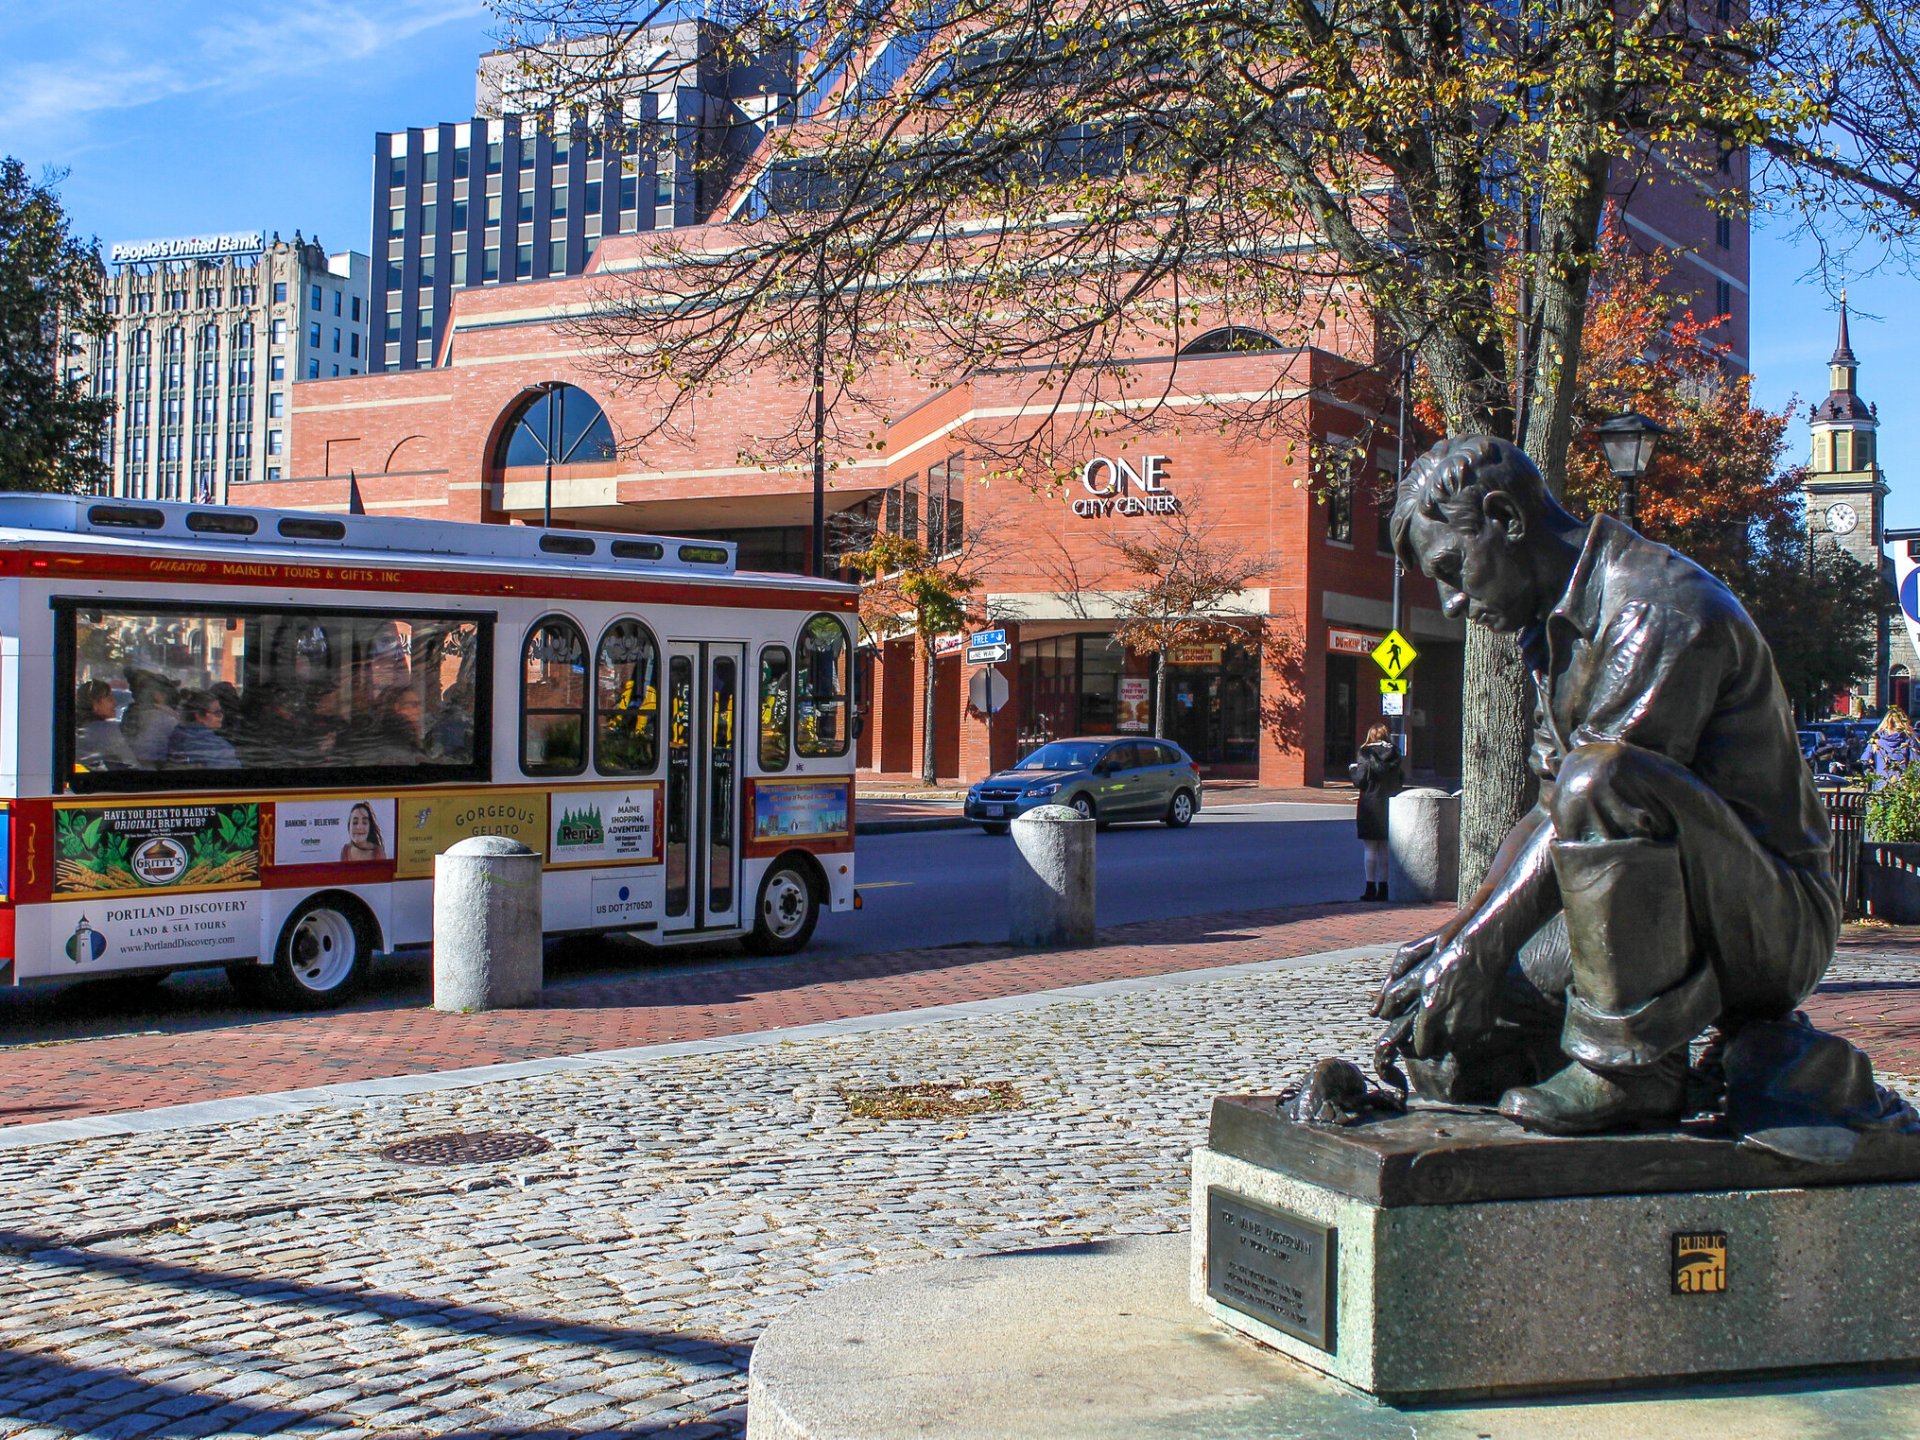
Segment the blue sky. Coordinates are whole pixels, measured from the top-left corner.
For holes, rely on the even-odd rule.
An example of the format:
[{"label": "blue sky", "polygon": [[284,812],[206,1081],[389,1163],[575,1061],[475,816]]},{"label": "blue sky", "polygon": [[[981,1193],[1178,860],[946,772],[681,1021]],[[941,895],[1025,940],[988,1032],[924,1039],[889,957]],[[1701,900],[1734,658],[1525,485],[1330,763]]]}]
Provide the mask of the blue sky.
[{"label": "blue sky", "polygon": [[[35,170],[54,165],[70,172],[59,188],[79,230],[106,242],[258,228],[316,235],[332,249],[369,247],[372,136],[378,131],[466,118],[472,113],[474,60],[494,43],[482,0],[251,0],[245,5],[165,0],[15,0],[0,9],[0,55],[11,57],[0,93],[0,148]],[[1863,362],[1862,393],[1882,406],[1882,458],[1893,489],[1889,512],[1895,525],[1920,526],[1920,423],[1909,377],[1920,374],[1920,280],[1889,274],[1852,282],[1854,348]],[[1800,278],[1814,256],[1791,242],[1791,226],[1769,227],[1763,219],[1755,227],[1753,353],[1757,400],[1773,408],[1822,397],[1836,320],[1826,293]],[[1795,423],[1796,454],[1805,444],[1805,429]]]}]

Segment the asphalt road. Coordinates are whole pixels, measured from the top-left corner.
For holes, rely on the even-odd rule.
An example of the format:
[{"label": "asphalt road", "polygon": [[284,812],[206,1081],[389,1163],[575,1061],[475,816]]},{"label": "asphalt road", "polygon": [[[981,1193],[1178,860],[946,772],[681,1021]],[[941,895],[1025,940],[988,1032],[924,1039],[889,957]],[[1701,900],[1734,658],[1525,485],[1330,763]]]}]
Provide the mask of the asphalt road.
[{"label": "asphalt road", "polygon": [[[1269,803],[1223,806],[1203,813],[1183,832],[1153,824],[1116,826],[1097,836],[1097,920],[1103,926],[1154,918],[1356,898],[1363,884],[1350,804]],[[1006,938],[1006,870],[1013,841],[970,828],[862,837],[856,870],[865,907],[859,912],[824,916],[807,955],[848,956]],[[0,988],[0,1047],[158,1030],[173,1031],[239,1025],[284,1013],[239,998],[215,970],[175,974],[162,980],[112,977],[60,986]],[[733,966],[783,962],[745,958],[737,944],[715,944],[663,951],[624,938],[597,937],[548,945],[547,984],[564,987],[648,968]],[[420,1005],[430,999],[430,965],[424,950],[381,960],[353,1009],[374,1010]]]},{"label": "asphalt road", "polygon": [[[1184,832],[1153,823],[1115,826],[1099,833],[1096,840],[1096,922],[1103,926],[1182,915],[1357,898],[1364,885],[1351,805],[1269,803],[1205,809]],[[859,841],[857,874],[864,907],[859,913],[824,916],[812,944],[817,952],[853,954],[1007,938],[1006,877],[1013,841],[972,828],[868,837]]]}]

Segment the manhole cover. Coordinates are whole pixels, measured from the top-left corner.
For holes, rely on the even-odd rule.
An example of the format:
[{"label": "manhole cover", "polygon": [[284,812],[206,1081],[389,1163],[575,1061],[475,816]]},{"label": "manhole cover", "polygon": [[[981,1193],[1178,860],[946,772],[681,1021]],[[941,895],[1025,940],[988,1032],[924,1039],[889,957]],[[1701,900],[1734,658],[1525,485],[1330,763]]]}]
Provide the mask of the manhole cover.
[{"label": "manhole cover", "polygon": [[383,1159],[400,1164],[427,1166],[452,1166],[506,1161],[544,1153],[552,1148],[549,1142],[536,1135],[512,1132],[453,1132],[408,1140],[383,1147],[378,1153]]},{"label": "manhole cover", "polygon": [[963,1081],[896,1085],[866,1089],[841,1088],[840,1095],[854,1117],[866,1119],[948,1119],[1020,1109],[1027,1103],[1018,1088],[1008,1081]]}]

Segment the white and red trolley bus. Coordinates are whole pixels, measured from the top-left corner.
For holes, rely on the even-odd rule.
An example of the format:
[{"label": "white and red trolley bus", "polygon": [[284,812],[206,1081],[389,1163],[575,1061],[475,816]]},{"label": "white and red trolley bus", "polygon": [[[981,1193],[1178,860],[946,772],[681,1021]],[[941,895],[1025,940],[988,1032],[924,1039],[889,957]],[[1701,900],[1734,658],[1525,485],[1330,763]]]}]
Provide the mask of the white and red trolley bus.
[{"label": "white and red trolley bus", "polygon": [[0,495],[0,879],[0,975],[13,983],[220,964],[237,983],[293,1005],[329,1005],[352,991],[374,954],[431,941],[433,858],[468,835],[511,835],[544,856],[544,925],[549,934],[624,930],[658,945],[738,936],[758,952],[790,952],[808,941],[822,908],[854,908],[851,668],[853,585],[736,571],[733,546],[676,538],[87,498]]}]

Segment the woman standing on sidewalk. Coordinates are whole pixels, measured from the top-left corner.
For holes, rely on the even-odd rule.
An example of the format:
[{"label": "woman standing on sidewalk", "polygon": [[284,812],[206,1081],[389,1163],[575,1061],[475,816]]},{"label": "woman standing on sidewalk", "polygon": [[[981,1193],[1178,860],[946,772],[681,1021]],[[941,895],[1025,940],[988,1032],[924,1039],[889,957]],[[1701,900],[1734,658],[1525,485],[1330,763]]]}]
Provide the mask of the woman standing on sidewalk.
[{"label": "woman standing on sidewalk", "polygon": [[1877,791],[1900,776],[1914,760],[1920,745],[1910,720],[1898,705],[1888,706],[1884,719],[1869,740],[1860,757],[1860,764],[1868,774],[1870,788]]},{"label": "woman standing on sidewalk", "polygon": [[1385,725],[1377,722],[1369,730],[1353,764],[1349,768],[1349,777],[1359,791],[1356,815],[1357,833],[1364,850],[1365,893],[1359,898],[1368,901],[1387,901],[1387,880],[1388,800],[1404,786],[1400,757]]}]

